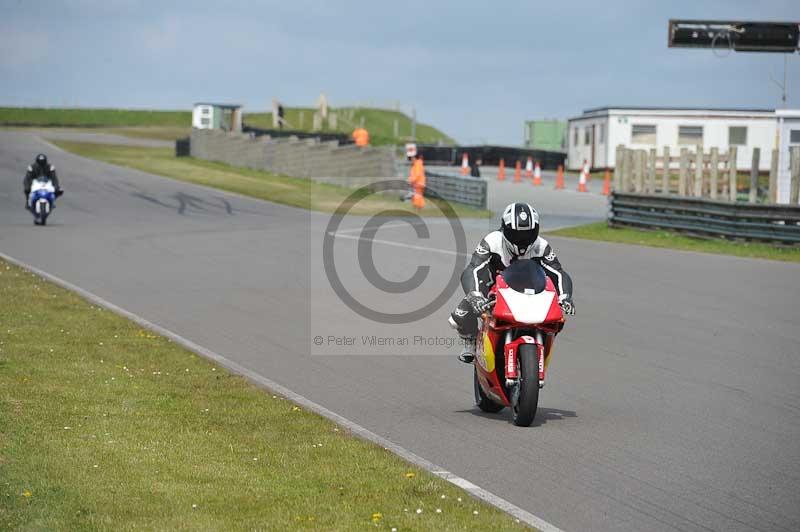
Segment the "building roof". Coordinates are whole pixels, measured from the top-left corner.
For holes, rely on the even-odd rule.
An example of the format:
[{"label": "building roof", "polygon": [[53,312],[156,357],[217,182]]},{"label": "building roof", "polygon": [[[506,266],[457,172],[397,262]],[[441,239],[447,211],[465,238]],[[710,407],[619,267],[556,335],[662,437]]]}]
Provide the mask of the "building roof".
[{"label": "building roof", "polygon": [[722,107],[718,108],[710,107],[681,107],[659,106],[607,106],[601,107],[585,109],[582,114],[587,114],[613,110],[632,111],[679,111],[702,112],[740,112],[763,113],[774,113],[776,109],[758,108],[726,108]]},{"label": "building roof", "polygon": [[201,105],[205,105],[227,109],[235,109],[240,108],[243,106],[240,104],[218,103],[206,102],[197,102],[192,105],[196,106]]}]

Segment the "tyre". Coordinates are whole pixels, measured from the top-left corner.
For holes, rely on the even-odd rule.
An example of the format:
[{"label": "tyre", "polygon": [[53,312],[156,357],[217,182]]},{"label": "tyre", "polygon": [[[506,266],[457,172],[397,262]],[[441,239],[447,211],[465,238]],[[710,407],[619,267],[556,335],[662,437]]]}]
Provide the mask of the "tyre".
[{"label": "tyre", "polygon": [[536,344],[522,344],[519,348],[518,353],[519,373],[520,377],[519,388],[519,398],[516,405],[512,406],[513,419],[513,423],[518,426],[529,427],[534,420],[538,404],[539,387],[538,374],[538,353]]},{"label": "tyre", "polygon": [[496,413],[500,411],[504,408],[504,405],[495,402],[485,395],[479,384],[477,373],[477,368],[474,368],[474,394],[475,402],[481,411],[489,413]]}]

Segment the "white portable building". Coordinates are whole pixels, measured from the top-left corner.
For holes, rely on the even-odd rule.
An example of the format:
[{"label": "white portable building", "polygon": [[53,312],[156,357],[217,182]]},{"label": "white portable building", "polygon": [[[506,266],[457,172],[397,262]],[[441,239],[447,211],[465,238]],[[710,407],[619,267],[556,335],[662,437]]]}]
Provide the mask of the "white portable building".
[{"label": "white portable building", "polygon": [[239,132],[242,128],[242,118],[241,105],[235,104],[226,104],[199,102],[194,104],[192,116],[192,127],[199,129],[219,129]]},{"label": "white portable building", "polygon": [[723,154],[731,146],[737,146],[737,168],[746,169],[752,166],[753,148],[760,147],[759,171],[770,170],[772,149],[779,148],[778,198],[781,203],[789,200],[789,148],[800,145],[800,110],[700,108],[631,107],[620,106],[588,109],[579,116],[568,120],[567,139],[567,167],[572,170],[578,170],[586,160],[592,168],[614,168],[617,145],[633,149],[656,149],[660,155],[667,145],[674,156],[684,147],[694,153],[697,145],[702,145],[704,152],[715,146]]}]

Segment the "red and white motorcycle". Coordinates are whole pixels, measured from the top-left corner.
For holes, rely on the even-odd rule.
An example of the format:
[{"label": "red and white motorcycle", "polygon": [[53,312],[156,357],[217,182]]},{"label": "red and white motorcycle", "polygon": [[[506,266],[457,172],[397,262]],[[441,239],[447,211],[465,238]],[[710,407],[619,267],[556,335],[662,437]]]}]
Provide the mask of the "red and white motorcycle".
[{"label": "red and white motorcycle", "polygon": [[512,409],[514,425],[530,426],[534,419],[538,404],[539,391],[544,385],[546,372],[555,335],[563,328],[564,319],[554,284],[537,261],[523,259],[516,261],[498,275],[489,293],[490,300],[494,296],[493,304],[482,316],[474,366],[474,391],[476,404],[482,411],[494,413],[508,406]]}]

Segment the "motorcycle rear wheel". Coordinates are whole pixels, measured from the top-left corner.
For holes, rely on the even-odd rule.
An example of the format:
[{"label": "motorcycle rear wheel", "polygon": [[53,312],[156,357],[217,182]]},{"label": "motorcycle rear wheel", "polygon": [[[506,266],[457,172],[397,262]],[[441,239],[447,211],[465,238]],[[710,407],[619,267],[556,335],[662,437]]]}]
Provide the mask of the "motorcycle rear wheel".
[{"label": "motorcycle rear wheel", "polygon": [[505,406],[497,403],[484,394],[483,390],[481,389],[477,374],[477,368],[474,368],[474,396],[476,404],[481,411],[489,413],[496,413],[502,410]]},{"label": "motorcycle rear wheel", "polygon": [[512,420],[515,425],[527,427],[531,425],[534,419],[538,405],[539,386],[538,377],[538,357],[537,346],[534,344],[522,344],[519,348],[518,352],[519,372],[520,376],[519,383],[519,398],[516,405],[512,405]]}]

